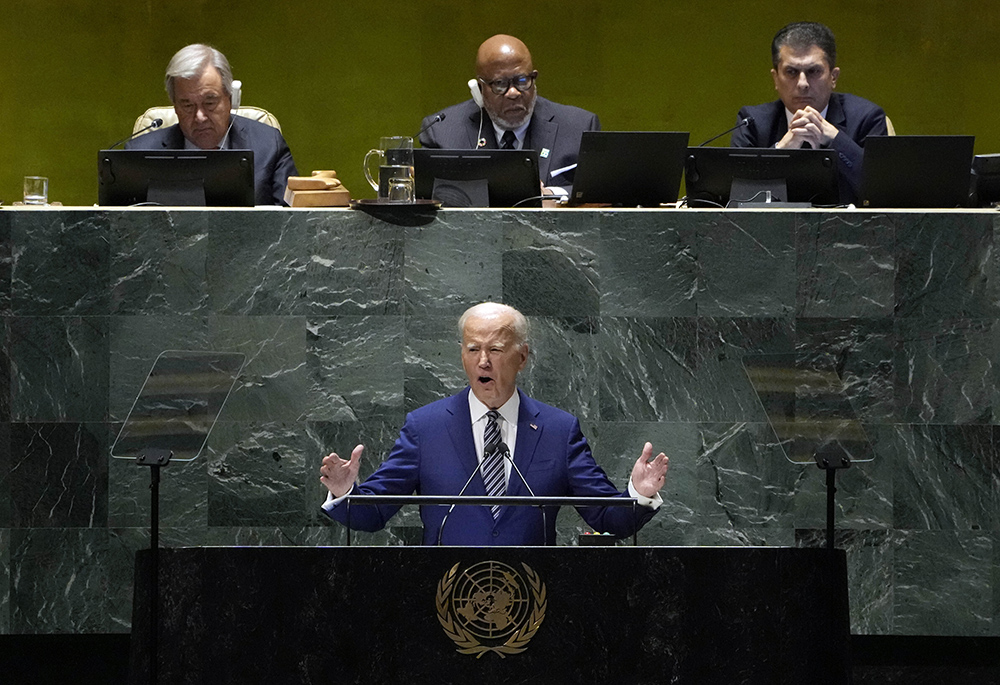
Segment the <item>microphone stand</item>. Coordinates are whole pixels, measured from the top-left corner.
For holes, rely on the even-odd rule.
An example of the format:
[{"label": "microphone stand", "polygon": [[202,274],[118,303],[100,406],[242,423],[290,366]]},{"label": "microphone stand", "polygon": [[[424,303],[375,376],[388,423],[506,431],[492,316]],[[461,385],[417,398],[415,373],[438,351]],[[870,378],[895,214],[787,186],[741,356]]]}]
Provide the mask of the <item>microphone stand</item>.
[{"label": "microphone stand", "polygon": [[162,118],[155,118],[150,124],[136,132],[135,132],[123,139],[115,143],[107,149],[111,150],[150,130],[154,130],[162,126],[163,122]]},{"label": "microphone stand", "polygon": [[422,134],[435,125],[446,118],[446,114],[444,112],[440,112],[433,117],[432,121],[425,126],[421,128],[415,138],[418,140]]},{"label": "microphone stand", "polygon": [[[439,530],[436,545],[441,546],[444,527],[452,511],[455,507],[457,503],[453,501],[442,520]],[[475,476],[479,471],[479,465],[477,468],[473,470],[468,479],[461,489],[458,496],[461,497],[465,492],[468,487]]]},{"label": "microphone stand", "polygon": [[747,116],[741,120],[737,125],[719,134],[712,137],[698,145],[698,147],[702,147],[725,135],[754,122],[753,116]]},{"label": "microphone stand", "polygon": [[[501,454],[506,460],[510,462],[514,470],[529,493],[532,498],[537,497],[516,464],[512,458],[508,447],[505,443],[501,442],[499,447]],[[547,512],[544,506],[539,506],[542,515],[543,533],[543,544],[548,545],[547,530]]]}]

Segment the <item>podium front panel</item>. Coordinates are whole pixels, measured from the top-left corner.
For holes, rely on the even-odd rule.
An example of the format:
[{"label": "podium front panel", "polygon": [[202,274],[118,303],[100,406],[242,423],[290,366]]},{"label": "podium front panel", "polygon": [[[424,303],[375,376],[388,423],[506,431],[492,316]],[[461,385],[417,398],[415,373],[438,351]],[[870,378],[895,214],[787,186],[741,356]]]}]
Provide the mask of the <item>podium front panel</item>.
[{"label": "podium front panel", "polygon": [[[813,684],[849,682],[847,581],[844,552],[815,549],[753,548],[468,548],[354,547],[350,548],[196,548],[161,550],[159,663],[160,683],[323,683],[327,685],[374,683],[494,684],[569,683]],[[131,682],[148,683],[146,577],[148,551],[138,553]]]}]

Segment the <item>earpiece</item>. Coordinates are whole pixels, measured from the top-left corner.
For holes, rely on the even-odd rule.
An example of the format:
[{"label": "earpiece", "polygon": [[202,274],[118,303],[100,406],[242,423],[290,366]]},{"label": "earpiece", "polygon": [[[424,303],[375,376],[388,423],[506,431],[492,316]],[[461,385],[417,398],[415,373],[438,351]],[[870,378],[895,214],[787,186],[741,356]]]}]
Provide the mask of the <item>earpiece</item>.
[{"label": "earpiece", "polygon": [[232,86],[231,109],[234,114],[239,107],[241,99],[242,82],[239,80],[232,80]]},{"label": "earpiece", "polygon": [[477,79],[473,78],[468,81],[468,86],[469,86],[472,98],[480,108],[484,107],[481,87]]}]

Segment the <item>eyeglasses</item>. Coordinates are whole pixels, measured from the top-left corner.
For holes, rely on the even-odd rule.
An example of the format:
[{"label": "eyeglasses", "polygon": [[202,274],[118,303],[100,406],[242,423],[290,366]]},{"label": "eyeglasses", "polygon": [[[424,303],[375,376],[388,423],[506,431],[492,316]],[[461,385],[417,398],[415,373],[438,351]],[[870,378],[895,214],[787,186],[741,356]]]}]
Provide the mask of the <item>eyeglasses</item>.
[{"label": "eyeglasses", "polygon": [[528,74],[519,74],[507,79],[499,79],[488,82],[480,78],[476,79],[482,84],[488,86],[493,93],[497,95],[503,95],[508,92],[512,86],[522,93],[529,91],[533,86],[538,73],[536,70]]}]

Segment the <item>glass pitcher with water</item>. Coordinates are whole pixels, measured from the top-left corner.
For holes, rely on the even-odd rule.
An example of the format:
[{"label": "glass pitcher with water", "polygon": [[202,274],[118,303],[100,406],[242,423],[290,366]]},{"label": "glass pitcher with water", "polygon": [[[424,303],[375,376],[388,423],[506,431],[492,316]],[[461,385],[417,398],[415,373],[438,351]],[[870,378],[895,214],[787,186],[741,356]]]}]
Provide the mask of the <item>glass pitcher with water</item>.
[{"label": "glass pitcher with water", "polygon": [[[364,169],[366,178],[378,195],[378,200],[387,202],[410,203],[414,202],[413,138],[404,136],[380,137],[380,147],[369,151],[365,156]],[[373,176],[370,163],[373,158],[379,158],[377,178]]]}]

